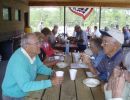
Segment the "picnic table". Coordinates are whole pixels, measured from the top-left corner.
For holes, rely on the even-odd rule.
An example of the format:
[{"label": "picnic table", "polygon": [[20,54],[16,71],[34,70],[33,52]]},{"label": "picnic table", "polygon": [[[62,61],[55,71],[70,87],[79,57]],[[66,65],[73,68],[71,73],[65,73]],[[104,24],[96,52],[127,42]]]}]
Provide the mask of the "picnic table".
[{"label": "picnic table", "polygon": [[[61,68],[55,67],[55,70],[62,71],[60,70],[64,71],[64,81],[62,85],[58,86],[54,86],[50,88],[38,91],[32,92],[30,92],[28,96],[27,96],[25,100],[105,100],[103,91],[102,86],[102,84],[101,84],[96,87],[91,87],[93,88],[87,87],[84,83],[83,85],[83,80],[87,78],[87,77],[86,73],[87,69],[76,69],[78,70],[77,73],[76,78],[73,82],[73,80],[70,80],[70,77],[69,72],[70,66],[69,66],[65,68]],[[49,78],[48,76],[38,75],[37,80],[47,79]]]}]

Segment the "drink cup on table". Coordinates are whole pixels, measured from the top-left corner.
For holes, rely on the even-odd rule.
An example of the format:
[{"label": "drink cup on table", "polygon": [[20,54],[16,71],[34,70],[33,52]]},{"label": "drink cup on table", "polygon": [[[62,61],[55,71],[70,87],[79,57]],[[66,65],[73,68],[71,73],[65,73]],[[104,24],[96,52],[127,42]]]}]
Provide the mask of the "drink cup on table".
[{"label": "drink cup on table", "polygon": [[62,71],[56,71],[56,77],[63,77],[64,76],[64,72]]},{"label": "drink cup on table", "polygon": [[75,80],[77,72],[77,69],[69,69],[70,77],[71,80]]},{"label": "drink cup on table", "polygon": [[80,58],[80,54],[78,53],[73,53],[73,58],[75,63],[78,63]]},{"label": "drink cup on table", "polygon": [[59,84],[62,84],[64,75],[64,72],[62,71],[56,71],[56,77],[58,78],[59,82]]}]

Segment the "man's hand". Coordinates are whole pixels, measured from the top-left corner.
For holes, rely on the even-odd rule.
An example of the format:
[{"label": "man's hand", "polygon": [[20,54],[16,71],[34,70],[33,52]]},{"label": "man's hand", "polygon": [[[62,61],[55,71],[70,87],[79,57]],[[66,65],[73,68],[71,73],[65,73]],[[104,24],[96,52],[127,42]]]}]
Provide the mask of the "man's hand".
[{"label": "man's hand", "polygon": [[115,78],[115,80],[113,84],[112,85],[112,97],[115,98],[121,97],[122,95],[125,84],[125,80],[124,73],[122,73],[119,77]]},{"label": "man's hand", "polygon": [[116,78],[120,76],[122,72],[122,71],[119,66],[118,66],[114,68],[113,73],[113,77]]},{"label": "man's hand", "polygon": [[54,86],[58,86],[62,84],[63,82],[63,77],[53,77],[51,81],[52,81],[52,85]]}]

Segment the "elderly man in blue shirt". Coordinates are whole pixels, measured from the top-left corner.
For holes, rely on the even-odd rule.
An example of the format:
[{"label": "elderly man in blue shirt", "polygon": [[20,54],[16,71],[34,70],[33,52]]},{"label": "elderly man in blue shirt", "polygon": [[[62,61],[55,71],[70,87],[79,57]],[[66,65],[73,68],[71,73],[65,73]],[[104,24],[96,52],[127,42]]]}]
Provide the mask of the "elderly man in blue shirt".
[{"label": "elderly man in blue shirt", "polygon": [[52,75],[53,71],[42,63],[39,58],[38,55],[40,52],[40,46],[41,44],[38,38],[35,34],[30,33],[23,36],[21,40],[21,48],[20,48],[14,52],[14,53],[11,57],[8,63],[4,79],[2,84],[2,88],[3,100],[24,100],[24,96],[26,96],[28,92],[33,91],[44,89],[61,84],[63,80],[63,78],[60,78],[54,77],[51,79],[46,80],[36,81],[35,80],[37,73],[45,75]]},{"label": "elderly man in blue shirt", "polygon": [[115,68],[114,69],[109,79],[108,83],[105,84],[104,88],[105,96],[105,100],[130,100],[130,94],[129,96],[130,90],[130,69],[129,71],[130,67],[130,60],[129,62],[130,56],[130,50],[124,57],[124,59],[122,63],[118,66]]},{"label": "elderly man in blue shirt", "polygon": [[[119,66],[123,60],[124,56],[123,58],[122,48],[121,47],[124,42],[124,36],[119,30],[115,29],[110,29],[112,30],[104,31],[99,31],[101,32],[103,36],[102,43],[103,50],[105,54],[105,56],[100,63],[96,68],[92,66],[91,62],[90,61],[86,55],[82,54],[83,60],[88,66],[90,70],[91,71],[95,74],[99,76],[100,79],[106,82],[108,82],[108,79],[110,83],[110,77],[112,74],[114,69],[118,67],[116,66]],[[124,75],[121,75],[121,77],[116,79],[120,80],[119,85],[117,81],[115,84],[113,90],[112,90],[114,95],[110,98],[108,100],[122,100],[121,96],[117,95],[121,93],[118,93],[122,91],[117,91],[119,90],[117,89],[122,90],[124,86]],[[109,87],[109,84],[106,86]]]},{"label": "elderly man in blue shirt", "polygon": [[112,72],[115,67],[116,66],[120,64],[123,59],[122,47],[121,49],[123,42],[124,44],[124,36],[120,31],[115,29],[112,29],[106,32],[107,31],[99,31],[101,32],[103,37],[102,42],[102,44],[101,44],[103,48],[103,50],[105,54],[105,56],[95,69],[95,66],[94,68],[91,62],[88,57],[89,56],[87,56],[84,54],[82,54],[83,60],[88,66],[90,70],[90,71],[99,76],[100,79],[104,81],[108,81],[109,78]]}]

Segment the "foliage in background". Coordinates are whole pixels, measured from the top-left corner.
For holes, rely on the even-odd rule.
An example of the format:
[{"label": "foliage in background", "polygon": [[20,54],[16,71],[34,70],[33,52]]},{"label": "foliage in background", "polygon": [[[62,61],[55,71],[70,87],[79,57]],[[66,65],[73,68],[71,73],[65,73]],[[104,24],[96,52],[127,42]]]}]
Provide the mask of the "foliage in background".
[{"label": "foliage in background", "polygon": [[[56,23],[60,28],[59,32],[63,32],[64,20],[64,7],[62,6],[59,7],[31,7],[30,10],[30,26],[32,27],[33,31],[39,31],[38,28],[40,23],[43,22],[43,26],[49,27],[51,29]],[[130,13],[129,9],[111,8],[102,8],[101,17],[101,28],[104,28],[106,26],[110,27],[114,27],[118,24],[121,30],[122,26],[129,25],[130,19]],[[86,30],[87,26],[91,26],[92,30],[94,28],[92,27],[96,25],[99,26],[99,8],[94,8],[94,10],[86,20],[83,20],[82,17],[78,16],[70,11],[66,6],[66,32],[72,32],[75,25],[81,25],[84,30],[85,28]]]}]

